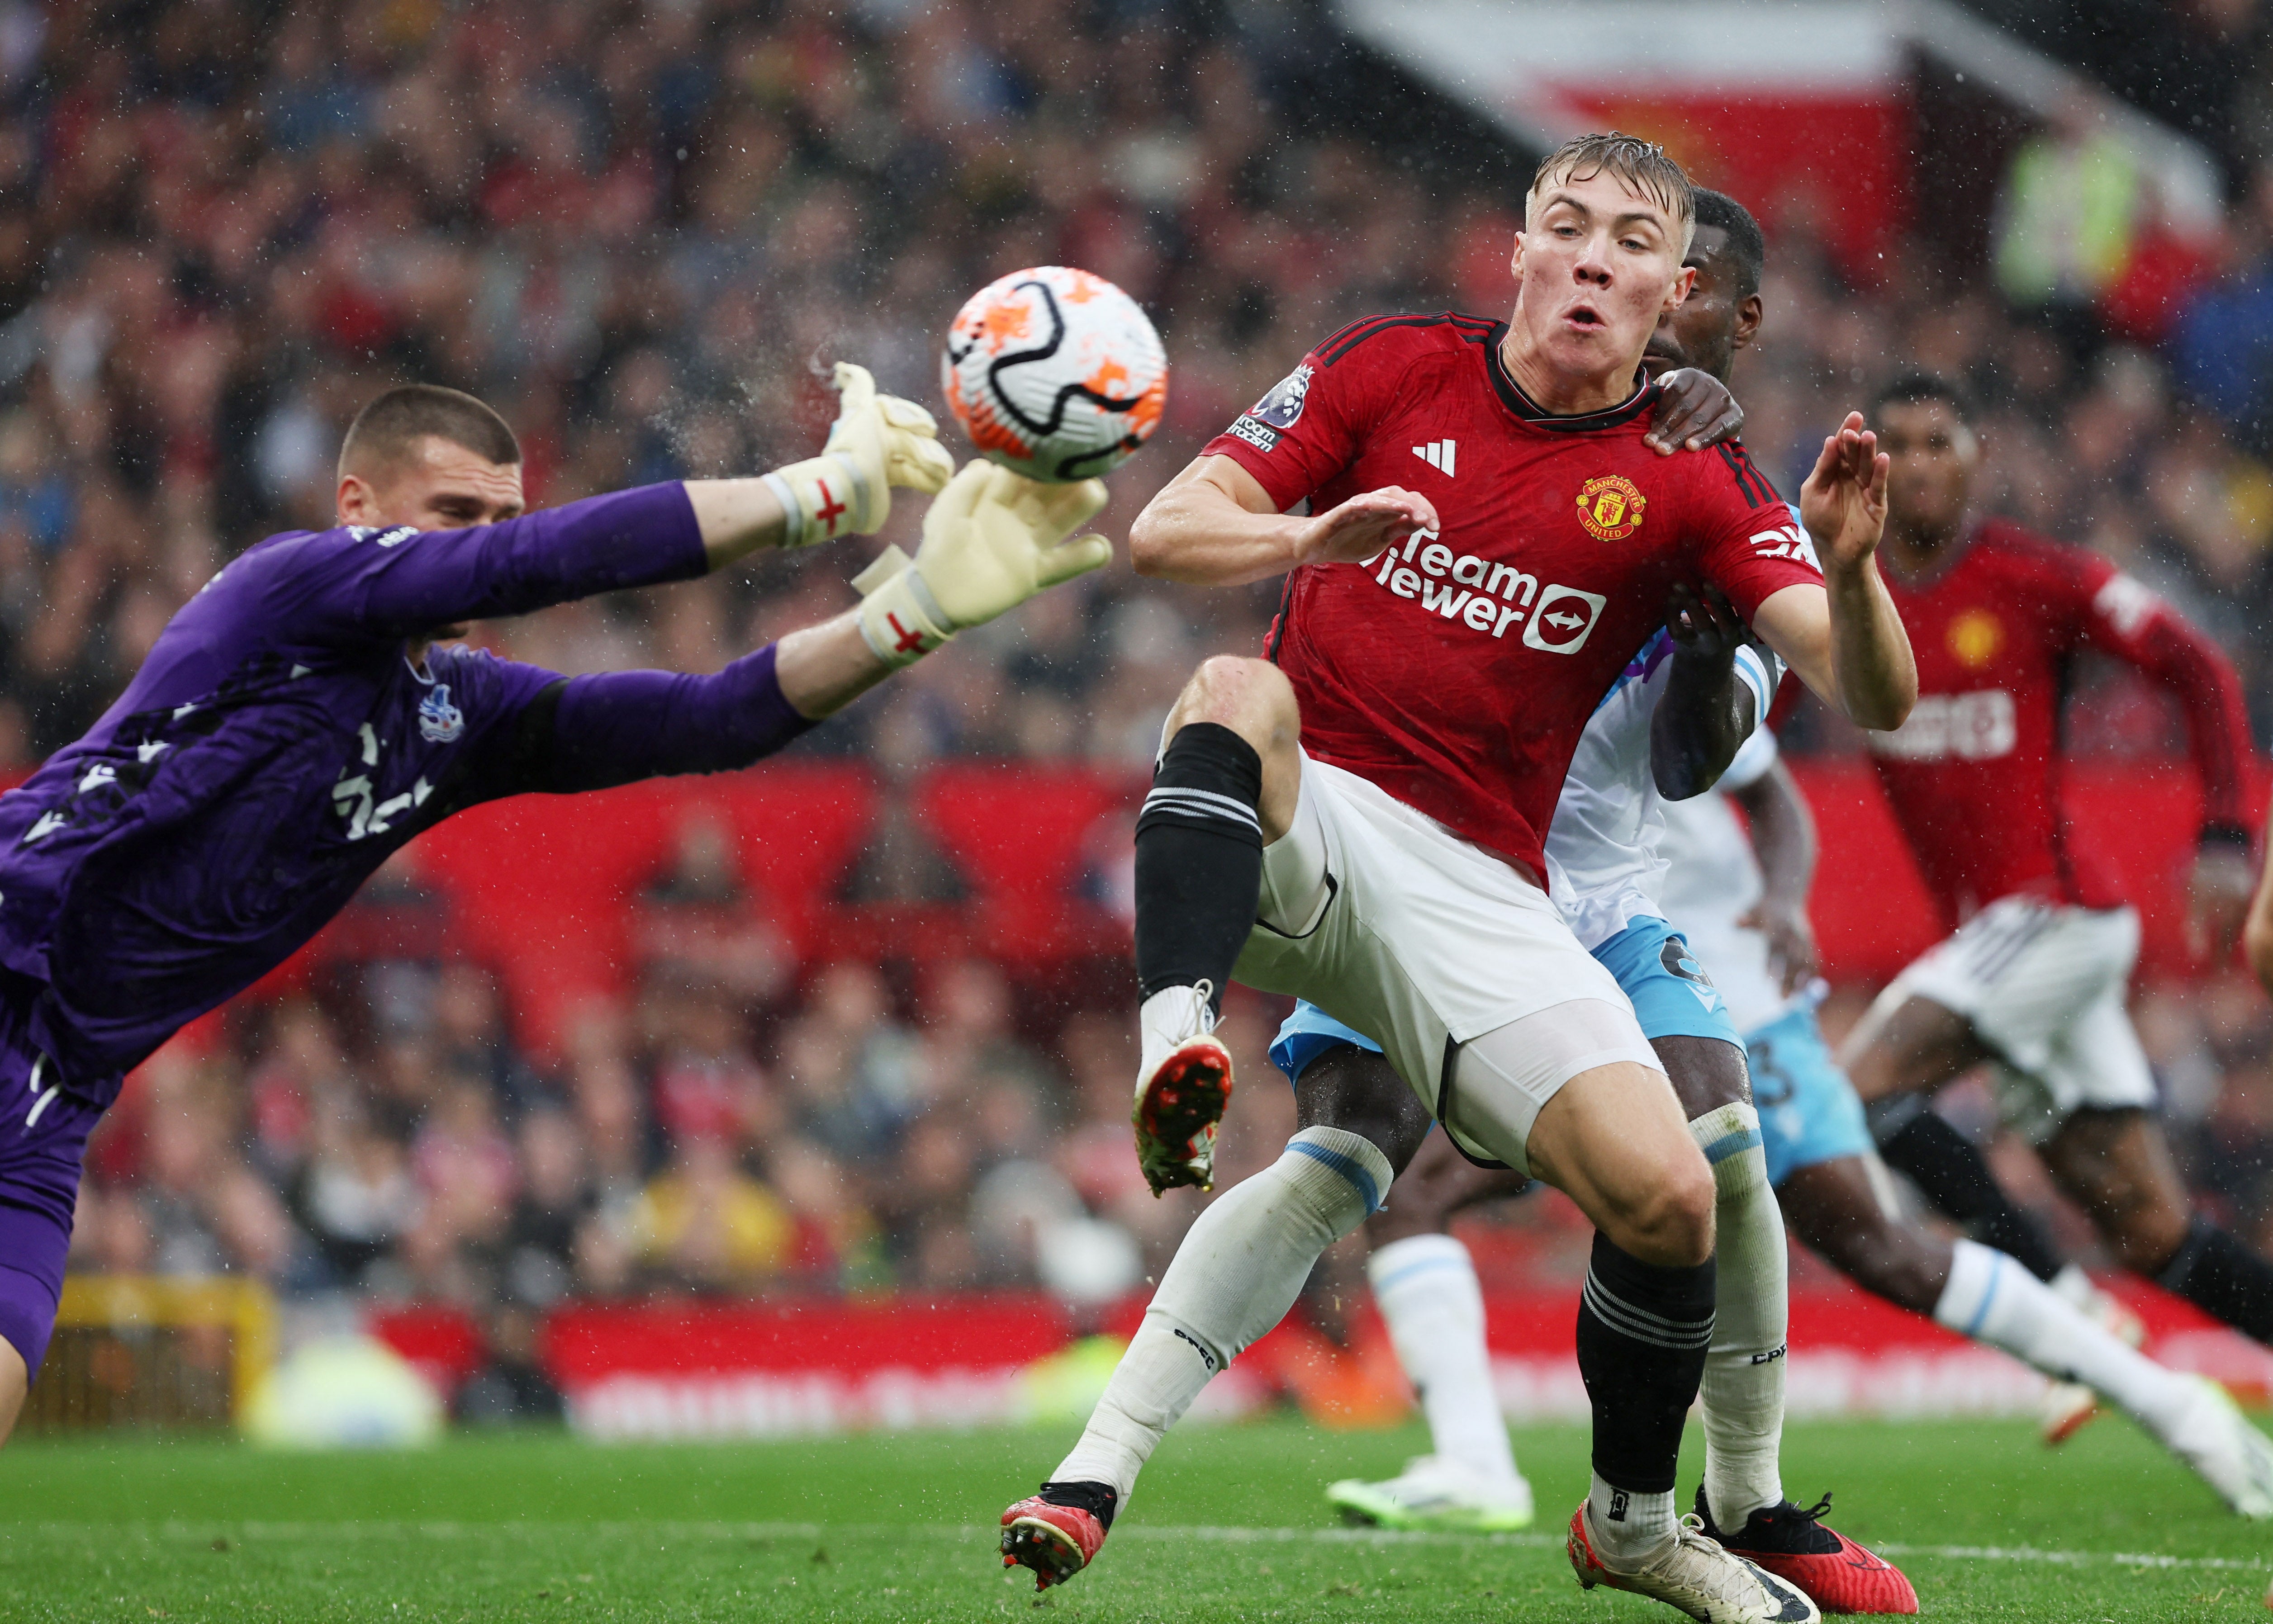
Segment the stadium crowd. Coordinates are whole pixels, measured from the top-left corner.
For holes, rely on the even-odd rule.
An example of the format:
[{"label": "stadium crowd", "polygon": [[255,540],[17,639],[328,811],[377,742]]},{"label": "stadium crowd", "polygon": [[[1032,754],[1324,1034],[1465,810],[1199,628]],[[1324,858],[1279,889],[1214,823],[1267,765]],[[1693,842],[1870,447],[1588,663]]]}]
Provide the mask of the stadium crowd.
[{"label": "stadium crowd", "polygon": [[[1152,450],[1114,479],[1116,520],[1336,326],[1382,308],[1501,310],[1512,198],[1401,175],[1378,145],[1294,116],[1302,67],[1256,11],[1193,4],[574,4],[37,6],[0,0],[0,769],[14,774],[81,731],[122,687],[172,611],[234,552],[274,530],[327,524],[345,422],[383,384],[416,377],[477,392],[517,427],[536,502],[683,475],[746,472],[809,451],[832,410],[822,362],[859,359],[894,392],[935,398],[936,333],[970,290],[1021,264],[1078,263],[1120,282],[1156,314],[1174,364],[1167,416]],[[94,1152],[74,1255],[86,1269],[257,1272],[281,1290],[546,1305],[572,1293],[1130,1286],[1165,1260],[1195,1206],[1147,1196],[1129,1144],[1126,1011],[1033,1011],[998,967],[971,958],[897,981],[857,962],[798,963],[700,853],[648,888],[635,994],[581,1020],[558,1059],[524,1054],[489,967],[374,937],[304,992],[249,1009],[152,1064]],[[2273,163],[2240,184],[2218,247],[2085,326],[1921,250],[1871,287],[1844,278],[1804,218],[1763,207],[1774,232],[1763,339],[1735,376],[1758,460],[1792,490],[1818,436],[1901,359],[1966,377],[1989,404],[1994,504],[2040,529],[2100,548],[2218,633],[2242,666],[2261,738],[2273,731],[2273,669],[2260,629],[2273,602]],[[1166,704],[1199,653],[1258,643],[1277,589],[1187,594],[1120,568],[1087,579],[941,655],[801,745],[901,776],[957,756],[1148,763]],[[476,629],[497,649],[569,672],[652,663],[700,670],[851,602],[847,558],[825,549],[736,574]],[[2252,986],[2223,980],[2142,992],[2142,1016],[2197,1184],[2267,1245],[2273,1203],[2273,1017]],[[2088,754],[2175,760],[2179,722],[2153,691],[2112,671],[2083,674],[2071,745]],[[1245,1075],[1221,1170],[1235,1180],[1292,1126],[1261,1054],[1273,1010],[1234,1001],[1231,1033]],[[1036,1239],[1083,1216],[1127,1239],[1057,1259]],[[1800,749],[1855,747],[1819,711],[1792,728]]]}]

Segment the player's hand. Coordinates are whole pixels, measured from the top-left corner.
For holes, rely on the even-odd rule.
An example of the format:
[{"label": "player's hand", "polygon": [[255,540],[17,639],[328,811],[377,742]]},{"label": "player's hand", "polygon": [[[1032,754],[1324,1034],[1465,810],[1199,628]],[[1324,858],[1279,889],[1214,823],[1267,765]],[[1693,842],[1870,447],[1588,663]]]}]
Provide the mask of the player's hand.
[{"label": "player's hand", "polygon": [[1874,552],[1882,536],[1887,510],[1887,491],[1891,459],[1878,451],[1876,439],[1859,412],[1849,412],[1838,432],[1826,439],[1818,461],[1801,489],[1801,515],[1813,542],[1820,562],[1827,570],[1857,568]]},{"label": "player's hand", "polygon": [[1643,445],[1662,455],[1669,455],[1678,449],[1698,450],[1739,436],[1745,415],[1724,383],[1696,368],[1676,368],[1660,375],[1657,383],[1660,393],[1651,427],[1643,438]]},{"label": "player's hand", "polygon": [[1298,563],[1363,562],[1377,557],[1386,548],[1400,545],[1417,531],[1438,531],[1441,523],[1433,504],[1422,495],[1398,487],[1387,487],[1354,496],[1321,515],[1313,516],[1296,537],[1294,550]]},{"label": "player's hand", "polygon": [[921,544],[912,563],[892,547],[854,582],[864,595],[860,618],[871,648],[889,665],[905,664],[964,629],[988,622],[1042,590],[1106,565],[1112,557],[1111,544],[1103,535],[1073,534],[1106,505],[1108,492],[1100,479],[1061,485],[1034,482],[985,460],[974,460],[950,481],[926,514]]},{"label": "player's hand", "polygon": [[1766,938],[1770,971],[1777,977],[1782,992],[1789,997],[1811,983],[1819,969],[1819,952],[1812,925],[1804,909],[1764,900],[1737,921],[1739,927],[1758,931]]},{"label": "player's hand", "polygon": [[2230,959],[2248,918],[2256,878],[2247,853],[2236,845],[2217,842],[2202,846],[2189,878],[2186,932],[2188,951],[2197,961],[2207,959],[2213,968],[2221,967]]},{"label": "player's hand", "polygon": [[834,366],[834,383],[840,393],[840,409],[823,451],[857,464],[874,507],[862,511],[854,526],[859,534],[874,534],[889,518],[891,487],[897,486],[931,494],[942,490],[956,471],[951,455],[938,441],[936,422],[926,408],[901,398],[879,393],[867,369],[841,361]]},{"label": "player's hand", "polygon": [[812,545],[844,535],[874,534],[889,520],[894,486],[930,493],[941,491],[955,472],[952,458],[938,440],[936,423],[928,410],[913,401],[879,393],[867,369],[840,361],[833,370],[841,406],[821,455],[777,470],[767,478],[785,512],[784,546]]},{"label": "player's hand", "polygon": [[1701,593],[1685,582],[1677,582],[1668,593],[1665,624],[1681,657],[1724,662],[1732,659],[1737,647],[1751,640],[1752,632],[1724,594],[1708,583]]}]

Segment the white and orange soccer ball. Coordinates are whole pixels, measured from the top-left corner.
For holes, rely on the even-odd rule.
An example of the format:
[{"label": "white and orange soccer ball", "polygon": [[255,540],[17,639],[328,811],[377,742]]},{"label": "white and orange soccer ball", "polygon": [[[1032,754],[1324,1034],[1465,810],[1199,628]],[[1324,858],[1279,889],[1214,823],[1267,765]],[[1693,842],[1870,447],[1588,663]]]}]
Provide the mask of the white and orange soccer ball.
[{"label": "white and orange soccer ball", "polygon": [[1141,308],[1117,286],[1088,272],[1061,266],[1039,266],[1014,272],[973,295],[953,320],[941,363],[942,387],[949,410],[982,455],[1020,474],[1046,483],[1075,483],[1110,471],[1139,449],[1156,430],[1165,406],[1167,368],[1160,338]]}]

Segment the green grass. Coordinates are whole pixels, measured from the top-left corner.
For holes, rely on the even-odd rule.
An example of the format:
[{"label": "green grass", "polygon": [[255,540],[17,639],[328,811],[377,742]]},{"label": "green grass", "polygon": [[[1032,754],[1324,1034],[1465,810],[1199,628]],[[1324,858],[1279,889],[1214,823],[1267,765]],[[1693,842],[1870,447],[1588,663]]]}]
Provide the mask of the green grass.
[{"label": "green grass", "polygon": [[[869,1437],[793,1444],[600,1448],[555,1434],[457,1441],[420,1454],[274,1456],[218,1441],[19,1442],[0,1454],[0,1620],[1671,1620],[1678,1615],[1637,1599],[1579,1592],[1560,1552],[1560,1523],[1585,1484],[1585,1439],[1573,1428],[1527,1429],[1516,1441],[1545,1513],[1533,1534],[1499,1540],[1339,1533],[1319,1494],[1331,1477],[1389,1474],[1425,1445],[1419,1431],[1334,1434],[1281,1418],[1249,1426],[1184,1429],[1166,1443],[1097,1566],[1036,1607],[1029,1575],[996,1568],[992,1530],[1001,1506],[1040,1479],[1069,1441],[1061,1431]],[[1797,1497],[1835,1488],[1842,1530],[1896,1553],[1934,1618],[2122,1620],[2262,1617],[2273,1534],[2239,1521],[2125,1422],[2108,1420],[2051,1454],[2018,1422],[1795,1424],[1787,1438],[1786,1482]],[[1998,1560],[1947,1553],[1954,1545],[2033,1549],[2067,1560]],[[1700,1456],[1693,1432],[1684,1484]]]}]

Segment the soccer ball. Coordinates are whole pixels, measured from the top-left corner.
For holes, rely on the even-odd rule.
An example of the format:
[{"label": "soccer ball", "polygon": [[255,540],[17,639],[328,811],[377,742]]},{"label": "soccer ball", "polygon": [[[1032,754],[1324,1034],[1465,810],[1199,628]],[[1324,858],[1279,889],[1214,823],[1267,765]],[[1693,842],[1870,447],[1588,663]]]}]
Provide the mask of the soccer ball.
[{"label": "soccer ball", "polygon": [[1022,475],[1049,483],[1074,483],[1110,471],[1139,449],[1159,425],[1167,393],[1167,363],[1160,339],[1140,307],[1118,287],[1090,273],[1061,266],[1039,266],[1012,273],[974,295],[956,315],[949,333],[941,365],[942,388],[950,411],[982,455]]}]

